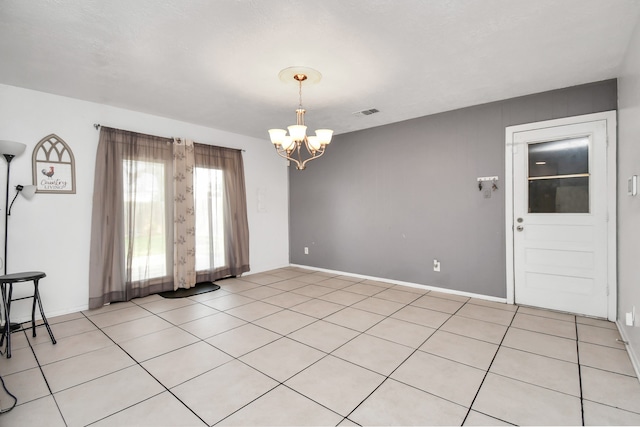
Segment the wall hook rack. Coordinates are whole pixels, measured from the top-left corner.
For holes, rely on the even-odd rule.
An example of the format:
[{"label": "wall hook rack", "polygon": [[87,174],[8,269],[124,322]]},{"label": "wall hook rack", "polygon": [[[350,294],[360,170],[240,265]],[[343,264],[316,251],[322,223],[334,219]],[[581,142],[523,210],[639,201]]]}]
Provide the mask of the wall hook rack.
[{"label": "wall hook rack", "polygon": [[496,176],[486,176],[484,177],[478,177],[477,179],[479,191],[482,191],[483,187],[483,182],[491,182],[491,187],[494,192],[498,189],[497,183],[500,177]]}]

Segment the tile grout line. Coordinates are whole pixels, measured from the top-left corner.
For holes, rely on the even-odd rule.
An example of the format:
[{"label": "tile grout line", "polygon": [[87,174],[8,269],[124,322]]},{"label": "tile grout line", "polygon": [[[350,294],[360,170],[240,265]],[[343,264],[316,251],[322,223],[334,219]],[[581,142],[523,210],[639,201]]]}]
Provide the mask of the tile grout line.
[{"label": "tile grout line", "polygon": [[[252,403],[261,398],[272,391],[279,386],[283,386],[292,391],[317,404],[341,417],[347,418],[340,414],[320,403],[310,397],[305,395],[294,389],[285,384],[285,382],[316,364],[330,355],[331,354],[319,349],[315,349],[319,351],[326,354],[319,359],[293,375],[284,381],[280,381],[255,367],[250,365],[242,360],[240,360],[240,357],[262,348],[272,343],[280,340],[284,338],[287,338],[302,345],[308,345],[289,337],[290,334],[310,325],[318,322],[324,318],[315,318],[314,322],[303,326],[299,328],[284,335],[278,332],[271,330],[260,325],[254,323],[254,322],[266,317],[269,317],[270,315],[268,315],[252,321],[247,321],[247,323],[277,334],[281,336],[275,340],[261,346],[237,357],[225,352],[217,347],[213,346],[215,348],[229,355],[236,361],[243,364],[251,369],[255,370],[260,373],[277,382],[276,386],[266,391],[262,394],[253,399],[215,423],[212,425],[216,425],[222,422],[229,417],[245,408]],[[293,310],[290,310],[291,307],[285,308],[286,307],[277,306],[283,309],[280,311],[271,315],[275,314],[285,311],[290,311],[294,313],[299,313]],[[309,301],[316,300],[325,301],[315,297],[310,297]],[[337,311],[341,311],[350,306],[345,306],[344,308]],[[302,304],[302,303],[291,306],[293,307]],[[311,283],[304,285],[306,286],[311,285]],[[229,331],[225,331],[220,333],[221,334]],[[316,347],[308,346],[311,348],[315,348]],[[230,330],[236,329],[235,327]],[[289,278],[284,280],[290,280]],[[296,295],[302,295],[301,293]],[[260,299],[255,301],[261,301]],[[265,286],[270,286],[268,285],[262,285]],[[283,291],[286,292],[291,292],[289,291]]]},{"label": "tile grout line", "polygon": [[275,381],[278,384],[253,399],[213,424],[213,426],[219,424],[236,413],[240,411],[259,399],[281,386],[285,387],[290,390],[330,411],[341,417],[345,418],[343,415],[317,401],[311,397],[307,396],[285,384],[285,382],[314,365],[321,360],[325,359],[329,354],[325,352],[325,355],[313,363],[283,381],[280,381],[243,361],[238,358],[233,359],[237,361]]},{"label": "tile grout line", "polygon": [[[128,352],[99,327],[87,316],[83,313],[88,320],[110,340],[126,354],[128,355],[135,364],[142,369],[163,388],[169,393],[188,410],[192,413],[206,425],[209,425],[204,420],[179,398],[168,388],[152,374]],[[141,401],[121,409],[102,418],[91,422],[90,424],[94,424],[94,423],[112,416],[123,411],[139,404],[162,394],[164,392],[160,392]],[[127,367],[99,377],[100,378],[128,368]],[[154,313],[151,314],[163,320],[161,317]],[[141,305],[135,304],[139,307]],[[94,379],[90,380],[91,381],[96,380]]]},{"label": "tile grout line", "polygon": [[584,407],[583,393],[582,378],[582,367],[580,361],[579,341],[577,316],[574,316],[575,321],[576,343],[577,364],[578,372],[578,376],[580,392],[580,399],[581,417],[582,425],[585,426]]},{"label": "tile grout line", "polygon": [[[305,395],[298,391],[285,384],[285,382],[297,375],[303,372],[325,359],[329,356],[332,356],[347,363],[352,364],[360,368],[365,369],[379,375],[383,375],[380,373],[359,365],[347,360],[341,358],[332,354],[334,352],[348,343],[352,341],[358,337],[364,334],[368,330],[388,318],[393,314],[409,305],[409,303],[405,303],[403,307],[401,307],[397,310],[386,316],[383,316],[383,318],[363,331],[353,330],[359,333],[358,334],[330,352],[329,353],[319,349],[315,349],[325,353],[325,355],[319,359],[293,375],[285,380],[284,382],[281,382],[267,374],[256,368],[237,358],[236,359],[240,362],[268,377],[273,379],[279,383],[277,386],[269,390],[263,394],[257,397],[253,400],[227,416],[218,422],[213,425],[218,424],[228,417],[244,408],[256,400],[265,395],[280,385],[284,386],[300,395],[340,416],[344,419],[348,419],[348,416],[370,396],[370,394],[366,397],[346,416],[336,412],[332,409],[327,407],[321,403],[310,397]],[[305,327],[311,325],[309,324],[302,327],[285,335],[278,339],[287,338],[293,341],[298,342],[303,345],[308,345],[287,336],[292,333]],[[376,390],[385,382],[388,376],[372,391],[372,393]],[[333,314],[341,311],[358,302],[356,302],[339,310]],[[325,318],[316,318],[316,320],[310,324],[312,324],[316,323]],[[317,299],[321,301],[325,301],[315,297],[311,297],[311,300]],[[411,356],[418,349],[416,348],[407,358]],[[399,366],[406,361],[406,359],[401,362]],[[420,298],[423,295],[419,295],[416,299]],[[428,340],[428,336],[424,341]],[[367,296],[369,298],[373,296]],[[248,322],[252,324],[254,322]],[[261,326],[253,324],[255,326]],[[312,348],[316,347],[308,346]],[[385,290],[378,292],[379,293]],[[332,314],[326,316],[327,317]],[[261,348],[265,346],[259,347]]]},{"label": "tile grout line", "polygon": [[[241,410],[258,399],[262,397],[272,391],[280,385],[284,385],[283,383],[265,373],[241,360],[240,361],[240,357],[264,347],[274,342],[286,337],[286,336],[274,331],[269,330],[269,329],[253,323],[254,322],[270,315],[264,316],[260,318],[256,319],[252,321],[248,321],[232,314],[226,313],[226,310],[221,310],[216,309],[220,313],[224,313],[230,316],[246,322],[245,324],[223,331],[210,337],[204,339],[197,336],[184,329],[179,325],[172,324],[172,326],[176,327],[192,335],[197,338],[199,342],[203,342],[208,345],[229,356],[232,359],[224,363],[199,374],[194,377],[187,380],[175,386],[176,387],[201,376],[231,362],[236,361],[272,379],[278,383],[276,386],[266,391],[252,400],[213,424],[214,425],[218,424],[228,417]],[[249,324],[253,325],[270,332],[273,332],[281,336],[275,340],[265,344],[252,350],[237,357],[229,353],[224,350],[206,342],[206,340],[218,335],[237,329],[241,327]],[[202,421],[207,425],[209,425],[201,418],[188,406],[180,399],[168,389],[157,379],[153,375],[147,371],[149,374],[151,376],[162,385],[179,401],[192,412]],[[247,304],[241,304],[243,305],[228,308],[227,310],[230,310],[234,308],[240,307]],[[272,314],[276,314],[287,309],[283,307],[277,306],[283,310]],[[261,299],[257,299],[250,297],[246,297],[253,299],[255,303],[257,301],[262,301]],[[231,292],[230,295],[239,295],[240,293]],[[162,355],[158,355],[148,360],[161,356]],[[196,301],[198,303],[202,304],[206,306],[204,303]],[[267,285],[258,285],[261,286],[269,286]],[[291,280],[289,279],[282,279],[285,280]],[[180,348],[187,347],[185,346]],[[176,349],[171,351],[178,350]],[[141,366],[143,369],[145,368]],[[304,397],[308,398],[307,396]]]},{"label": "tile grout line", "polygon": [[[250,368],[255,370],[277,382],[277,385],[239,408],[226,416],[213,425],[217,425],[234,414],[240,411],[249,405],[272,391],[279,386],[283,386],[294,392],[315,403],[343,418],[343,420],[347,418],[341,414],[336,412],[332,409],[327,407],[314,399],[296,390],[285,384],[285,382],[297,375],[305,371],[331,355],[331,353],[364,333],[359,330],[357,335],[329,353],[306,344],[289,337],[289,335],[299,330],[316,323],[331,315],[344,310],[354,304],[354,303],[348,306],[345,306],[341,309],[322,318],[313,318],[315,319],[312,323],[303,326],[284,335],[254,323],[254,322],[263,318],[253,320],[247,323],[275,333],[282,336],[281,337],[256,349],[254,349],[246,353],[239,357],[234,357],[234,359]],[[240,359],[243,356],[266,346],[283,338],[287,338],[302,345],[304,345],[322,352],[325,355],[320,358],[303,369],[288,378],[284,381],[280,381],[272,377],[266,373],[252,366]],[[299,313],[293,310],[290,310],[291,308],[309,301],[317,300],[324,301],[316,297],[310,297],[309,300],[299,304],[287,308],[281,307],[283,310],[277,313],[284,311],[290,311],[294,313]],[[302,287],[313,285],[315,283],[309,283]],[[299,295],[307,296],[305,295],[295,293]],[[292,291],[284,291],[288,293]],[[353,363],[351,362],[345,361],[348,363]],[[333,291],[339,290],[338,288]],[[268,284],[263,286],[269,286]],[[269,317],[269,315],[263,317]],[[383,319],[379,321],[385,320]]]},{"label": "tile grout line", "polygon": [[[419,348],[433,336],[446,322],[446,321],[436,328],[427,327],[430,329],[434,329],[434,332],[432,333],[407,356],[392,372],[387,375],[381,374],[366,367],[362,366],[350,361],[334,355],[332,353],[362,335],[377,325],[385,320],[390,319],[394,319],[392,316],[399,311],[409,306],[414,307],[421,308],[423,307],[415,306],[411,305],[411,304],[424,296],[429,294],[431,291],[427,291],[421,294],[415,294],[418,296],[409,302],[403,303],[404,305],[393,312],[385,316],[380,320],[363,331],[353,330],[359,333],[357,335],[332,351],[331,353],[327,353],[327,356],[331,355],[343,361],[354,365],[372,372],[376,374],[385,376],[384,380],[368,395],[345,417],[350,420],[348,417],[377,390],[386,382],[397,369],[419,350]],[[397,381],[410,387],[425,393],[430,394],[436,397],[450,402],[457,405],[462,406],[458,403],[449,400],[411,385],[391,378],[395,381]],[[452,313],[440,312],[439,313],[447,314],[449,316],[447,320],[454,316],[459,311],[472,300],[469,297],[461,306]],[[388,342],[400,345],[405,345],[383,338],[377,337],[373,335],[368,335],[370,336],[381,339]],[[319,362],[319,361],[327,357],[325,356],[320,359],[299,372],[300,373]],[[385,291],[383,290],[373,295],[369,295],[365,297],[372,298],[381,293]],[[408,323],[420,326],[428,327],[427,326],[412,322],[406,321]],[[476,320],[478,319],[468,318],[465,317],[465,319],[472,320]],[[399,301],[387,300],[385,301],[397,302]],[[313,323],[315,323],[320,320],[322,320],[325,318],[322,318]],[[307,396],[304,396],[309,399],[314,400]],[[361,310],[370,313],[372,313],[366,310]],[[442,357],[446,360],[450,360],[450,359]],[[461,302],[456,300],[450,300],[452,301]],[[339,325],[338,326],[346,327],[347,326]],[[433,355],[437,357],[441,357],[442,356]],[[439,297],[433,296],[434,299]],[[492,307],[488,307],[488,308],[496,309]],[[476,304],[470,303],[474,306]],[[354,303],[350,305],[358,304]],[[404,320],[398,319],[396,319],[402,321]],[[438,311],[436,310],[430,310],[433,311]],[[379,313],[374,313],[375,314],[381,314]]]},{"label": "tile grout line", "polygon": [[[503,344],[505,338],[520,308],[518,305],[517,308],[513,315],[511,320],[505,331],[493,357],[486,370],[482,380],[470,405],[463,421],[461,425],[464,425],[480,392],[484,383],[495,360]],[[505,420],[499,420],[511,424],[513,424]],[[492,416],[490,417],[494,418],[499,419],[499,418]]]},{"label": "tile grout line", "polygon": [[[431,393],[414,386],[395,379],[391,377],[395,371],[396,371],[410,358],[417,352],[418,352],[420,347],[425,343],[444,325],[445,321],[437,328],[430,328],[436,330],[431,334],[404,359],[387,375],[382,375],[385,377],[382,382],[369,393],[346,417],[351,420],[349,417],[386,382],[390,379],[420,391],[450,402],[460,406],[462,406],[457,403]],[[364,331],[362,334],[384,320],[391,317],[394,314],[412,304],[407,302],[403,307],[395,311],[380,321]],[[453,313],[449,314],[449,319],[463,307],[468,301],[468,300],[463,304]],[[413,302],[422,297],[430,292],[430,290],[412,301]],[[354,365],[361,366],[349,361],[345,361]],[[380,372],[371,371],[381,375]],[[364,368],[369,370],[368,368]]]},{"label": "tile grout line", "polygon": [[[540,354],[535,352],[507,346],[501,343],[500,346],[505,348],[522,352],[567,363],[576,364],[578,367],[581,409],[583,408],[583,396],[581,370],[583,366],[580,362],[579,342],[581,342],[592,345],[611,349],[624,351],[624,350],[600,344],[583,341],[578,340],[578,327],[585,324],[573,320],[576,331],[576,339],[567,338],[565,337],[548,333],[511,326],[509,328],[517,329],[553,337],[574,341],[576,346],[576,352],[577,358],[576,362],[572,362],[547,355]],[[578,396],[534,383],[510,377],[506,375],[494,373],[494,375],[497,375],[540,388],[575,397],[577,398]],[[619,372],[606,370],[601,368],[588,366],[589,368],[614,374],[636,378],[636,377],[624,374]],[[620,410],[624,409],[613,406],[602,402],[597,402],[601,405]],[[543,318],[554,320],[560,320],[544,316],[532,315]],[[628,412],[636,414],[637,412],[625,410]],[[584,426],[584,414],[582,411],[583,424]],[[574,319],[578,319],[578,315],[574,315]],[[562,320],[567,323],[571,323],[571,321]],[[610,330],[609,328],[599,328],[601,329]],[[589,327],[594,325],[585,325]]]},{"label": "tile grout line", "polygon": [[[255,324],[254,322],[263,318],[270,316],[271,315],[264,316],[258,319],[254,319],[253,321],[247,321],[231,314],[226,313],[226,311],[219,310],[220,313],[224,313],[230,316],[235,317],[246,322],[245,324],[250,324],[280,335],[280,337],[275,340],[265,344],[242,355],[238,357],[234,356],[215,346],[208,343],[206,343],[205,339],[202,339],[194,335],[197,338],[202,342],[204,342],[209,345],[228,355],[233,359],[223,364],[199,374],[196,377],[189,379],[189,381],[194,379],[207,373],[217,368],[233,361],[236,361],[272,379],[278,383],[275,387],[271,388],[239,408],[213,424],[214,425],[218,424],[226,419],[244,408],[267,394],[272,391],[280,385],[284,386],[293,391],[321,406],[341,417],[345,418],[340,414],[309,397],[293,389],[286,385],[282,382],[276,379],[256,368],[239,359],[243,356],[266,346],[270,344],[283,338],[287,338],[289,334],[294,332],[309,325],[306,325],[301,327],[285,335],[279,333],[271,330],[260,325]],[[310,365],[306,367],[301,371],[293,375],[294,376],[314,365],[325,358],[331,354],[327,353],[321,350],[317,349],[317,350],[322,351],[325,355]],[[191,408],[189,407],[176,396],[167,389],[172,395],[192,412]],[[219,333],[212,336],[216,336],[221,334],[238,328],[245,325],[241,325]],[[296,313],[296,312],[283,307],[277,306],[283,310],[272,314],[276,314],[286,310]],[[166,387],[150,373],[147,371],[148,373],[166,389]],[[179,326],[181,325],[173,325],[183,330],[188,333],[190,333]],[[323,319],[316,319],[312,324],[317,322]],[[319,299],[312,296],[310,300]],[[137,362],[132,356],[127,353],[133,360]],[[198,416],[204,423],[208,425],[204,420]],[[238,295],[240,293],[230,293],[234,295]],[[247,297],[258,301],[263,301],[249,297]],[[229,310],[236,307],[234,307],[227,309]],[[288,339],[298,342],[290,338]],[[269,286],[267,285],[260,285],[263,286]],[[157,316],[157,314],[153,313],[153,314]],[[286,280],[291,280],[289,279],[283,279]],[[122,350],[126,352],[123,348]],[[285,380],[286,381],[292,377]],[[307,345],[302,343],[300,344]],[[304,286],[308,286],[308,284]],[[212,337],[206,338],[208,339]],[[141,366],[143,369],[145,368]],[[193,413],[197,416],[197,414]]]},{"label": "tile grout line", "polygon": [[65,425],[65,426],[69,426],[63,414],[55,396],[51,389],[51,388],[42,368],[42,366],[36,354],[32,344],[27,335],[25,330],[23,331],[27,342],[28,343],[41,374],[44,380],[48,390]]}]

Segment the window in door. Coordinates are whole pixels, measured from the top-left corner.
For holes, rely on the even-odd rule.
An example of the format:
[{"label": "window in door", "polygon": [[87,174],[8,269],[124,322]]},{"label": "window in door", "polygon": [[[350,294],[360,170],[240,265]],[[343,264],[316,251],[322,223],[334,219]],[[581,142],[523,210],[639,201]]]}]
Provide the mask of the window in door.
[{"label": "window in door", "polygon": [[568,139],[528,144],[528,169],[529,213],[589,213],[589,137],[581,137]]}]

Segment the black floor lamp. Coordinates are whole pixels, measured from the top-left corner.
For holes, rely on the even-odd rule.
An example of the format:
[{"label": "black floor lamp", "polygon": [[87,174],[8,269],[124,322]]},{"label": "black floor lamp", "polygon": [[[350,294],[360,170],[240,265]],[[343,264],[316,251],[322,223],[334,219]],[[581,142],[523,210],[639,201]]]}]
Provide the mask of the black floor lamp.
[{"label": "black floor lamp", "polygon": [[[11,162],[15,156],[22,154],[26,148],[25,144],[17,142],[5,140],[0,140],[0,152],[5,158],[7,162],[7,175],[5,201],[5,213],[4,217],[5,221],[4,234],[4,254],[3,263],[5,276],[7,273],[7,248],[8,226],[8,216],[10,215],[9,206],[10,176],[10,170]],[[18,192],[24,190],[24,186],[17,186],[21,187]]]},{"label": "black floor lamp", "polygon": [[[5,221],[4,226],[4,250],[3,267],[4,275],[8,274],[7,273],[8,219],[10,213],[10,209],[18,194],[22,193],[25,197],[30,198],[35,194],[36,186],[24,186],[20,185],[16,186],[16,194],[12,201],[11,205],[9,205],[10,175],[10,170],[11,162],[15,156],[22,154],[26,150],[26,145],[18,142],[4,140],[0,140],[0,152],[5,158],[7,162],[7,169],[5,203],[5,213],[4,217]],[[14,328],[13,323],[10,327]]]}]

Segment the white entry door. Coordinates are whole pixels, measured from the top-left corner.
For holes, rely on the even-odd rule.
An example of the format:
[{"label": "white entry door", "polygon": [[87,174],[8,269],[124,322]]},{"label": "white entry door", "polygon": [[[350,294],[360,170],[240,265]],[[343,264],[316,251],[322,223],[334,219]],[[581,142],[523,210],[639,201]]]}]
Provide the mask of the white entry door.
[{"label": "white entry door", "polygon": [[506,221],[511,223],[513,296],[515,303],[605,318],[615,318],[615,262],[611,265],[610,251],[615,251],[615,226],[611,234],[610,222],[615,213],[615,205],[611,207],[611,196],[615,197],[615,147],[613,147],[613,167],[608,159],[611,154],[608,145],[610,132],[615,130],[615,113],[598,114],[511,127],[507,129],[507,152],[511,159],[511,212]]}]

